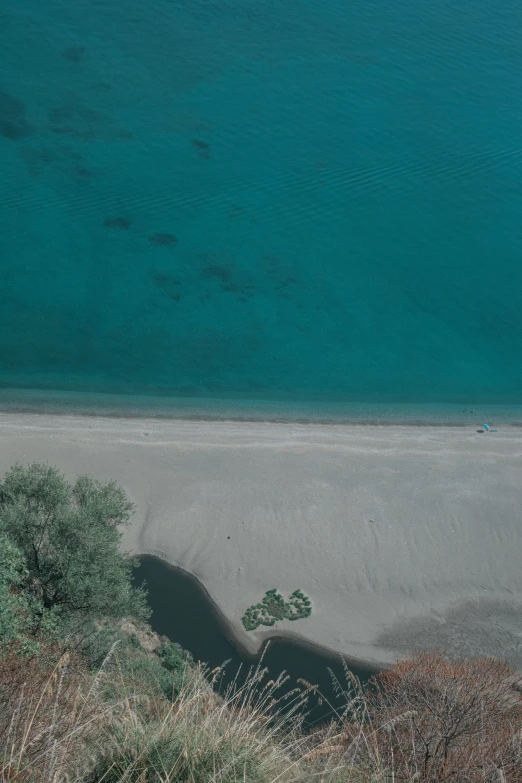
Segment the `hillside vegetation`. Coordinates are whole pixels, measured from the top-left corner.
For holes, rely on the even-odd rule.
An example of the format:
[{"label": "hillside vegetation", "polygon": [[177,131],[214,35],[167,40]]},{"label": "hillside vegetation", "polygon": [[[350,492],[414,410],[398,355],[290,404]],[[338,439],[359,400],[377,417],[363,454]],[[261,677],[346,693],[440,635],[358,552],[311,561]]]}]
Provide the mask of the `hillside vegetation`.
[{"label": "hillside vegetation", "polygon": [[215,688],[222,670],[208,672],[172,641],[156,636],[147,625],[146,591],[131,584],[132,563],[119,550],[121,532],[133,509],[120,488],[81,476],[72,485],[54,468],[43,465],[16,466],[7,473],[0,486],[0,783],[117,782],[144,783],[348,783],[406,783],[522,783],[522,705],[517,675],[507,663],[490,659],[448,660],[443,653],[413,655],[374,679],[364,691],[346,670],[346,683],[337,683],[338,697],[331,706],[331,720],[311,730],[302,726],[313,684],[301,683],[288,695],[280,696],[284,676],[268,681],[262,665],[253,670],[244,685],[232,685],[222,694]]}]

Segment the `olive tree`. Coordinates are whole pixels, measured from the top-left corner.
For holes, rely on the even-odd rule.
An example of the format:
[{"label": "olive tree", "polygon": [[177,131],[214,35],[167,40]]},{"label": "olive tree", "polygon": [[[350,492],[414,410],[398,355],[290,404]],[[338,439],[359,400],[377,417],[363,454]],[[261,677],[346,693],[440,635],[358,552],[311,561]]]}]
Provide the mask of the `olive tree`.
[{"label": "olive tree", "polygon": [[55,467],[41,464],[17,465],[8,471],[0,485],[0,532],[12,547],[5,550],[4,588],[16,604],[16,596],[38,608],[39,628],[51,619],[58,624],[71,624],[78,628],[85,622],[105,618],[135,617],[145,620],[149,613],[145,591],[132,585],[132,569],[137,563],[126,557],[120,548],[122,527],[128,523],[134,508],[123,491],[113,482],[103,483],[83,475],[70,484]]}]

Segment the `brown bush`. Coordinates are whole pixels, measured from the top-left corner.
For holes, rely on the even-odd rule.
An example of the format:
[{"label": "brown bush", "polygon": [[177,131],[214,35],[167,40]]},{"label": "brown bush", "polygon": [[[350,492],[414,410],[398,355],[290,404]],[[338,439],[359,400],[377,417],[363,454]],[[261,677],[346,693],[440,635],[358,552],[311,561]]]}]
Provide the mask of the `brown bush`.
[{"label": "brown bush", "polygon": [[517,676],[511,665],[488,658],[452,661],[439,652],[434,654],[423,653],[398,663],[393,669],[378,676],[367,694],[367,708],[373,734],[373,747],[383,769],[388,770],[396,781],[416,780],[423,783],[474,783],[492,781],[522,783],[522,705]]},{"label": "brown bush", "polygon": [[106,711],[97,699],[92,699],[82,659],[70,653],[63,654],[55,645],[43,645],[37,656],[26,658],[14,645],[0,660],[0,778],[2,782],[35,783],[58,779],[83,763],[85,727],[89,727],[93,736],[97,724]]}]

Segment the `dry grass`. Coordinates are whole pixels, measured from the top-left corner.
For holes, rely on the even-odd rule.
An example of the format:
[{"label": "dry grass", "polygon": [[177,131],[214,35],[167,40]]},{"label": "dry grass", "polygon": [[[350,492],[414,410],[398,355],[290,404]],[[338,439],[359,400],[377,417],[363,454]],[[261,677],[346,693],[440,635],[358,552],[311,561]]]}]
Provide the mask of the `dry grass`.
[{"label": "dry grass", "polygon": [[285,698],[285,714],[276,707],[283,702],[276,695],[282,681],[263,684],[264,672],[259,669],[253,672],[243,687],[232,686],[223,697],[215,693],[200,667],[191,670],[177,698],[171,704],[158,693],[152,695],[140,692],[139,683],[127,680],[114,650],[95,676],[85,674],[79,662],[63,655],[52,668],[45,658],[25,664],[15,654],[5,660],[0,674],[2,693],[0,779],[3,783],[46,783],[62,781],[168,781],[172,783],[249,781],[253,783],[297,781],[303,737],[298,730],[301,721],[297,716],[303,699],[297,692]]},{"label": "dry grass", "polygon": [[[392,781],[428,783],[494,783],[522,783],[522,712],[519,695],[512,687],[516,678],[510,667],[495,661],[448,662],[443,656],[415,656],[377,679],[372,690],[365,692],[347,672],[347,685],[342,689],[343,705],[330,723],[308,733],[303,730],[302,717],[312,685],[307,684],[285,696],[280,696],[283,679],[266,682],[266,673],[260,666],[251,672],[244,686],[234,682],[221,697],[212,689],[201,667],[189,671],[177,697],[170,703],[157,692],[141,692],[140,683],[128,678],[115,648],[95,675],[87,673],[78,658],[62,656],[52,665],[53,649],[27,664],[14,652],[0,664],[0,783],[123,783],[388,783]],[[216,681],[222,671],[211,672]]]}]

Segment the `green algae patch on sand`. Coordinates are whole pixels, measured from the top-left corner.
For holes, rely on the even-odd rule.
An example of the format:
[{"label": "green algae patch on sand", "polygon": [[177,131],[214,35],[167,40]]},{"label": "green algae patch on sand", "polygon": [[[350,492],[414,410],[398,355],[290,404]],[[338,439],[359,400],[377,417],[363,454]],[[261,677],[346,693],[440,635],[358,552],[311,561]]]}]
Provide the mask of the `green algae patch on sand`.
[{"label": "green algae patch on sand", "polygon": [[275,588],[267,591],[262,601],[249,607],[242,618],[242,623],[247,631],[256,630],[260,625],[273,626],[277,621],[287,619],[292,621],[311,616],[311,600],[298,589],[291,594],[287,602]]}]

